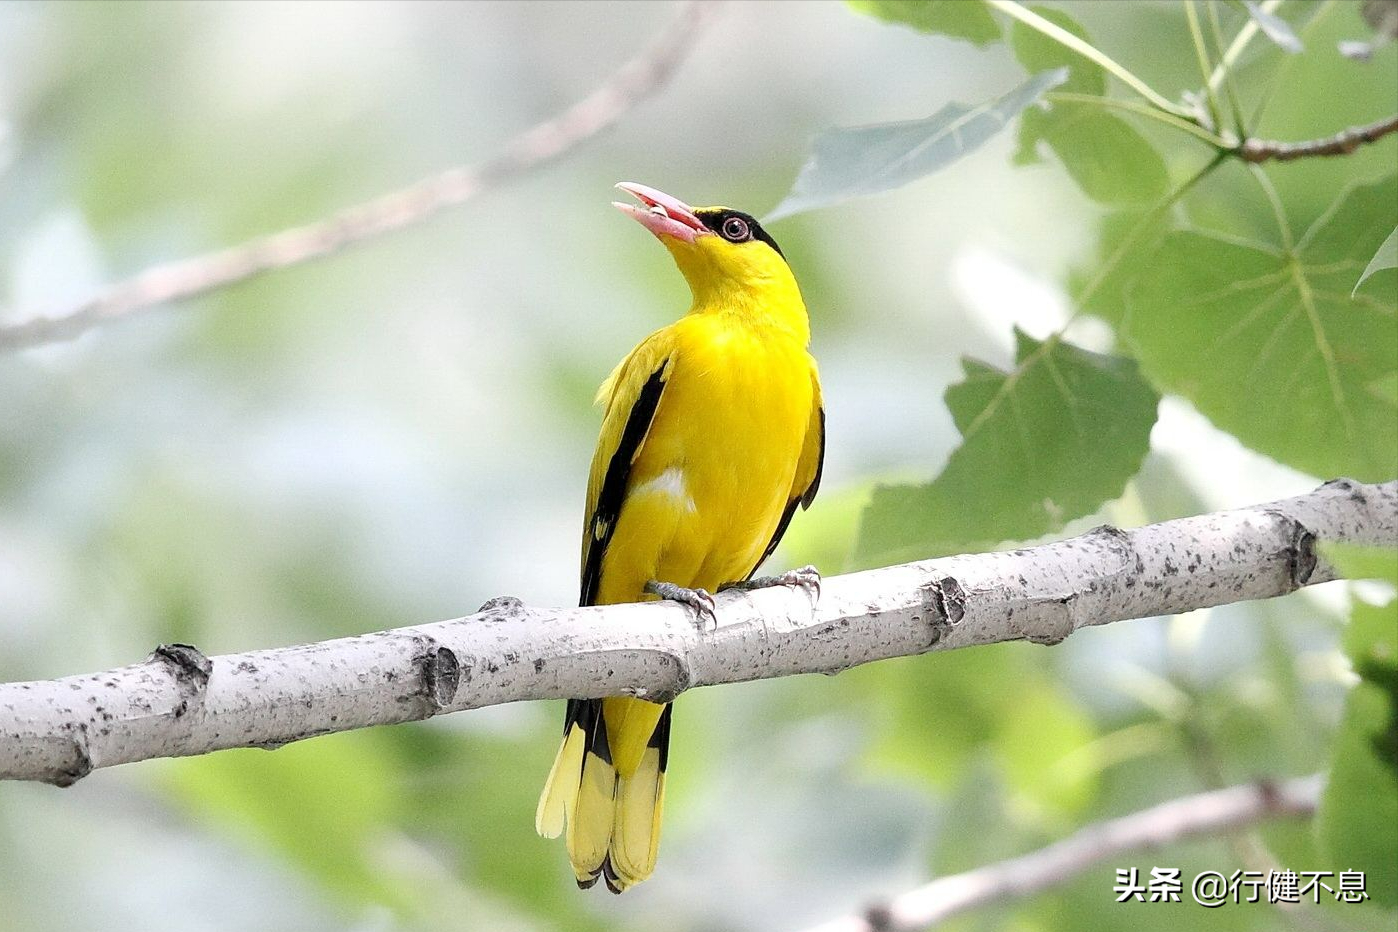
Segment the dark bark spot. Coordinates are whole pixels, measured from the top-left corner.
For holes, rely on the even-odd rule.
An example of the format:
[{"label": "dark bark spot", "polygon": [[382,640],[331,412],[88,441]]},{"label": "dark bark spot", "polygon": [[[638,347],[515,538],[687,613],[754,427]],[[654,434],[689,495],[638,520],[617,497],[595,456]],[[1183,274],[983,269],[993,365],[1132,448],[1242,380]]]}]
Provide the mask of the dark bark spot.
[{"label": "dark bark spot", "polygon": [[86,739],[74,739],[72,743],[73,758],[71,762],[53,775],[51,782],[56,786],[65,788],[70,786],[89,774],[94,768],[86,746]]},{"label": "dark bark spot", "polygon": [[878,902],[865,907],[863,917],[869,928],[869,932],[892,932],[896,929],[893,911],[888,903]]},{"label": "dark bark spot", "polygon": [[524,603],[518,598],[511,596],[499,596],[489,600],[480,606],[477,614],[484,614],[489,613],[508,617],[520,614],[524,608]]},{"label": "dark bark spot", "polygon": [[939,595],[942,602],[943,610],[942,614],[948,624],[953,625],[959,624],[965,614],[967,594],[958,581],[952,577],[944,577],[937,582],[936,591]]},{"label": "dark bark spot", "polygon": [[437,646],[424,654],[420,661],[422,673],[423,692],[437,711],[448,705],[454,700],[461,678],[461,668],[455,653],[446,647]]},{"label": "dark bark spot", "polygon": [[928,649],[939,643],[946,627],[953,627],[961,622],[965,614],[967,594],[959,582],[955,578],[948,576],[931,582],[922,588],[924,606],[929,609],[932,616],[931,634]]},{"label": "dark bark spot", "polygon": [[1351,499],[1361,504],[1365,503],[1367,499],[1359,483],[1349,478],[1339,477],[1324,482],[1321,488],[1333,488],[1349,491]]},{"label": "dark bark spot", "polygon": [[1087,535],[1102,537],[1120,544],[1125,544],[1129,543],[1129,535],[1121,529],[1115,526],[1105,524],[1096,527],[1089,531]]},{"label": "dark bark spot", "polygon": [[213,671],[213,662],[194,646],[182,644],[162,644],[157,647],[148,658],[148,662],[161,661],[171,669],[177,682],[182,687],[201,694],[206,687]]},{"label": "dark bark spot", "polygon": [[1293,527],[1288,554],[1288,570],[1290,582],[1294,588],[1302,587],[1308,583],[1317,565],[1316,536],[1297,520]]}]

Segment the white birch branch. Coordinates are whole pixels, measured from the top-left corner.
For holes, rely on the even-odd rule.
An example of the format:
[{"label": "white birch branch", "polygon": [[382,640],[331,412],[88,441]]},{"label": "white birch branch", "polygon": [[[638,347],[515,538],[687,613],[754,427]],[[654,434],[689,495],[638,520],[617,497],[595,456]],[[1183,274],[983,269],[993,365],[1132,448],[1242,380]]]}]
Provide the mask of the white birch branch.
[{"label": "white birch branch", "polygon": [[557,609],[531,608],[512,598],[494,599],[469,617],[311,644],[208,658],[192,647],[162,646],[143,662],[102,673],[0,685],[0,777],[68,785],[97,768],[158,757],[194,755],[231,747],[272,747],[311,736],[521,700],[631,694],[662,701],[693,687],[813,672],[829,673],[888,658],[1011,640],[1056,644],[1078,628],[1280,595],[1335,578],[1335,570],[1316,554],[1318,541],[1398,545],[1398,480],[1374,486],[1336,479],[1310,493],[1274,503],[1161,523],[1127,532],[1106,526],[1072,539],[1024,550],[948,557],[829,578],[815,610],[802,590],[782,588],[719,595],[716,630],[699,631],[689,610],[672,602]]},{"label": "white birch branch", "polygon": [[164,304],[184,300],[243,281],[268,271],[284,268],[336,253],[347,247],[420,222],[561,155],[613,125],[632,108],[667,83],[687,56],[720,0],[689,0],[676,18],[656,39],[581,101],[547,121],[534,126],[510,140],[498,155],[478,165],[453,167],[406,187],[307,224],[265,235],[213,252],[155,266],[81,301],[35,314],[0,313],[0,317],[19,317],[20,322],[0,327],[0,351],[71,339],[96,326]]},{"label": "white birch branch", "polygon": [[1190,837],[1237,830],[1274,817],[1304,818],[1315,814],[1322,783],[1319,775],[1277,783],[1259,782],[1183,797],[1119,818],[1087,826],[1066,839],[1032,853],[941,878],[868,909],[863,915],[840,917],[806,932],[921,932],[966,911],[993,903],[1022,898],[1067,883],[1098,863],[1139,850],[1159,848]]}]

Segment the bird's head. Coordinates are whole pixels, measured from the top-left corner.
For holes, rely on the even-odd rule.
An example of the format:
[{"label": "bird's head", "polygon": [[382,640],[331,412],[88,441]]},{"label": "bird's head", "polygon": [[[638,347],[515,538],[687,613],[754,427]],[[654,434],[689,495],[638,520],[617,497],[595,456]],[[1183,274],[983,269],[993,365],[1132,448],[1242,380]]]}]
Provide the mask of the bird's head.
[{"label": "bird's head", "polygon": [[635,219],[653,233],[670,252],[693,292],[696,305],[800,302],[799,290],[779,246],[750,214],[720,206],[693,208],[673,196],[640,184],[624,182],[615,186],[637,198],[639,205],[614,202],[615,206]]}]

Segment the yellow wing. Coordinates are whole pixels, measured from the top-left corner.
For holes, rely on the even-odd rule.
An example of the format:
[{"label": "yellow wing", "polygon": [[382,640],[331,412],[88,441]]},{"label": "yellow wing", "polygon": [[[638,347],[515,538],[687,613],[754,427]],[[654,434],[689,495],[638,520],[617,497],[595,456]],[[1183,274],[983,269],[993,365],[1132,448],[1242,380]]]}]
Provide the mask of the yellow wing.
[{"label": "yellow wing", "polygon": [[821,478],[825,448],[825,418],[820,384],[815,362],[811,359],[811,373],[813,397],[811,417],[794,477],[793,484],[786,506],[773,536],[763,553],[751,570],[750,577],[771,555],[786,532],[798,503],[804,509],[809,507],[817,494]]},{"label": "yellow wing", "polygon": [[597,401],[605,405],[604,419],[590,471],[582,546],[580,605],[594,605],[600,580],[602,562],[623,505],[632,466],[644,442],[668,378],[673,352],[673,344],[667,328],[654,333],[634,349],[604,381],[598,392]]}]

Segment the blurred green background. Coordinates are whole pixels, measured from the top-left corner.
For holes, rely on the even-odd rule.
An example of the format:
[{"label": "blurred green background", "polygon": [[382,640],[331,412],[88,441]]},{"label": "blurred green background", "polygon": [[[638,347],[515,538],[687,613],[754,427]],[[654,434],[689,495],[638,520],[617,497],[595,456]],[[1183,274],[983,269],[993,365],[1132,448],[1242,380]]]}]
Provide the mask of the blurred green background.
[{"label": "blurred green background", "polygon": [[[49,678],[136,662],[158,642],[189,641],[210,654],[284,645],[463,615],[501,593],[550,606],[574,601],[582,497],[598,420],[590,395],[622,353],[687,307],[685,285],[662,248],[609,206],[616,180],[642,181],[693,202],[768,211],[789,187],[811,135],[830,126],[922,117],[951,101],[982,102],[1025,77],[1006,45],[985,48],[883,24],[836,3],[729,3],[670,85],[605,134],[554,164],[403,233],[55,345],[0,357],[0,680]],[[1322,770],[1350,673],[1336,646],[1348,598],[1339,584],[1277,600],[1084,631],[1057,648],[1003,645],[685,695],[676,712],[664,845],[656,878],[622,898],[575,891],[561,846],[533,835],[533,804],[554,751],[561,708],[534,702],[312,740],[271,753],[251,750],[102,770],[70,789],[0,784],[0,928],[3,932],[537,929],[796,930],[945,873],[1036,848],[1086,823],[1215,785]],[[0,305],[13,313],[51,307],[148,266],[319,217],[447,166],[485,159],[512,135],[581,98],[676,14],[664,3],[6,3],[0,8]],[[940,397],[967,354],[1005,368],[1013,362],[1012,324],[1041,339],[1066,320],[1068,273],[1096,254],[1101,213],[1054,161],[1015,169],[1009,132],[947,170],[903,191],[773,224],[807,296],[828,409],[829,442],[822,496],[796,523],[773,563],[841,568],[874,481],[931,478],[959,439]],[[1144,470],[1104,512],[1071,525],[1136,524],[1303,493],[1319,481],[1250,452],[1175,397],[1164,398]],[[1264,907],[1116,906],[1110,863],[1053,893],[959,918],[952,929],[1269,929],[1300,920]],[[1167,89],[1196,84],[1192,49],[1174,3],[1068,4],[1100,44]],[[1116,863],[1230,872],[1255,839],[1219,838]],[[1271,825],[1259,839],[1299,869],[1325,869],[1304,825]],[[1330,61],[1336,39],[1362,35],[1355,4],[1343,3],[1310,40]],[[1385,917],[1344,905],[1298,928],[1385,928]],[[1334,102],[1319,91],[1291,107],[1330,133]],[[1112,346],[1105,326],[1082,318],[1071,334],[1090,350]],[[1368,72],[1393,74],[1391,45]]]}]

